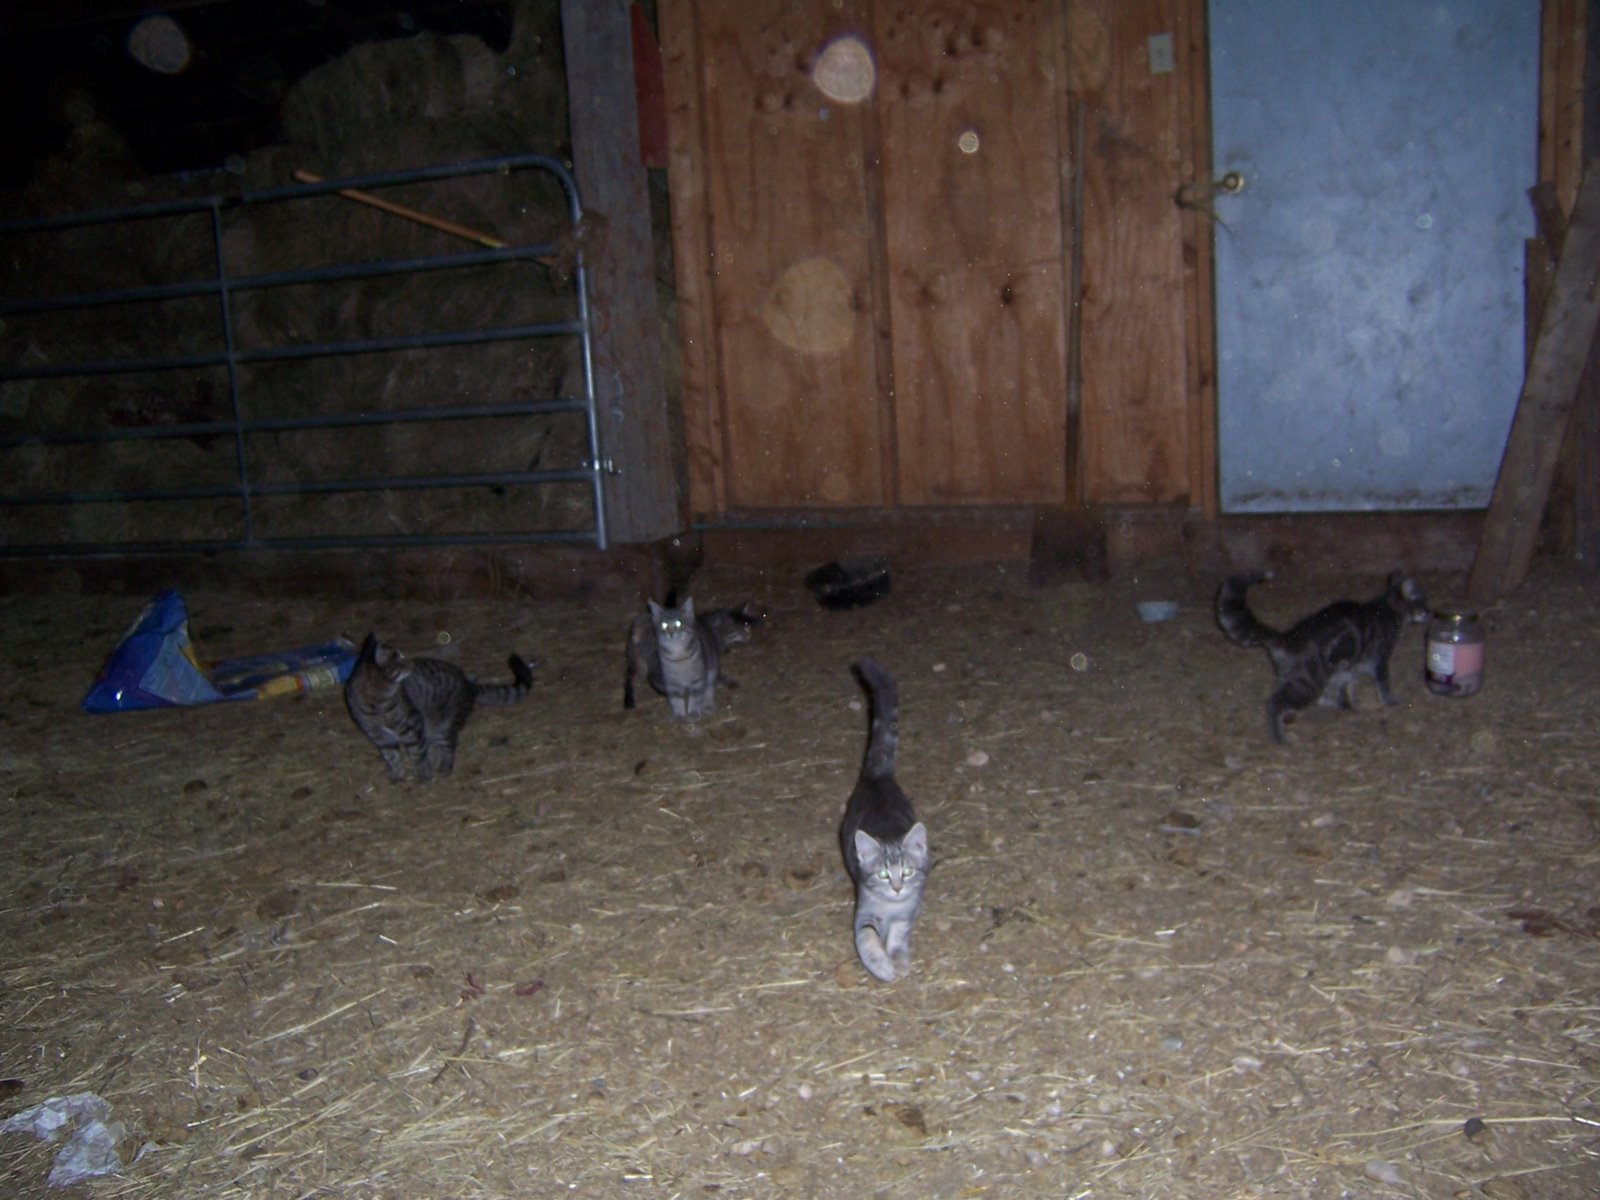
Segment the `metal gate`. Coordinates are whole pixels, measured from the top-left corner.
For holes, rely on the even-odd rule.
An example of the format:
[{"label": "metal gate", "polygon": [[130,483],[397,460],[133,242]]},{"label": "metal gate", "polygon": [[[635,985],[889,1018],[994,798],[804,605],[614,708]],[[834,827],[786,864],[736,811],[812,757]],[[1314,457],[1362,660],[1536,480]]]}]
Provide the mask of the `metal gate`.
[{"label": "metal gate", "polygon": [[[0,556],[104,555],[562,541],[606,546],[602,453],[596,420],[589,300],[579,241],[582,212],[575,182],[562,164],[543,155],[525,155],[0,224],[0,250],[9,269],[0,313]],[[333,194],[364,203],[376,222],[411,218],[477,243],[472,250],[236,272],[224,245],[247,222],[284,229],[305,212],[303,202]],[[528,189],[530,172],[558,183],[565,212],[555,240],[511,245],[373,195],[383,189],[477,178],[472,188]],[[438,281],[433,319],[456,309],[453,271],[476,296],[514,314],[538,272],[540,301],[553,318],[355,333],[316,314],[353,306],[351,287],[387,289],[376,310],[423,277]],[[339,379],[348,358],[384,364],[381,384],[440,369],[417,356],[459,355],[438,379],[455,389],[493,392],[483,402],[414,403],[386,403]],[[120,286],[105,289],[84,256],[153,236],[156,228],[176,248],[169,256],[198,269],[185,279],[151,281],[110,272]],[[559,339],[560,393],[523,395],[481,364],[496,354],[499,376],[513,374],[546,339]],[[476,461],[377,471],[311,469],[372,459],[369,439],[403,440],[410,453],[444,450]],[[272,339],[268,321],[240,310],[276,292],[278,312],[304,310],[313,329]],[[453,489],[465,527],[441,528],[423,499]],[[582,425],[561,431],[577,453],[556,466],[542,462],[548,431],[562,420]],[[553,528],[538,525],[546,489],[565,489],[571,519]],[[403,495],[414,499],[410,526],[387,510],[388,529],[359,520]],[[82,353],[102,319],[118,331],[109,357]],[[71,329],[69,358],[40,349],[63,320]],[[307,363],[330,364],[316,387],[281,374]],[[80,290],[45,295],[36,284],[44,276],[91,283]],[[333,517],[293,509],[318,497],[343,497]],[[130,378],[152,388],[149,404],[129,398]],[[72,247],[54,266],[45,243]],[[330,303],[319,303],[318,291],[344,288]],[[297,412],[286,408],[284,393],[300,398]],[[507,466],[506,453],[532,459]],[[172,536],[192,521],[197,533]]]}]

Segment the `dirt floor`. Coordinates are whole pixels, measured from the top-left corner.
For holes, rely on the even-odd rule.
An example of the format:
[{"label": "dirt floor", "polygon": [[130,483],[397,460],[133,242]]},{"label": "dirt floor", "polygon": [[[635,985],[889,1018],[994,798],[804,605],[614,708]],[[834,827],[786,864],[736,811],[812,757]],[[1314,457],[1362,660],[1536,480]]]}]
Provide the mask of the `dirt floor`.
[{"label": "dirt floor", "polygon": [[[218,657],[300,646],[372,626],[399,644],[498,678],[512,649],[544,660],[523,707],[480,711],[464,735],[455,776],[433,785],[391,784],[337,695],[90,718],[75,706],[144,595],[0,598],[0,840],[0,1119],[64,1094],[97,1093],[124,1127],[125,1173],[67,1194],[176,1200],[191,1197],[1384,1197],[1592,1198],[1600,1194],[1600,607],[1600,589],[1553,568],[1489,611],[1488,683],[1474,699],[1438,699],[1422,685],[1422,632],[1409,629],[1395,659],[1400,707],[1308,713],[1285,748],[1265,737],[1266,657],[1228,645],[1211,623],[1208,580],[1029,587],[1021,567],[898,571],[890,598],[850,614],[821,611],[789,573],[705,570],[693,589],[702,606],[754,600],[771,620],[726,662],[740,685],[699,728],[674,723],[660,699],[622,710],[623,638],[637,598],[621,585],[563,602],[516,597],[385,604],[197,592],[188,601],[201,654]],[[864,652],[888,664],[902,685],[900,778],[931,830],[935,861],[907,980],[879,985],[855,962],[836,827],[865,743],[866,713],[847,664]],[[12,1132],[0,1136],[5,1195],[44,1196],[54,1148]],[[1279,581],[1258,591],[1261,614],[1280,620],[1380,581]],[[1133,602],[1165,595],[1183,602],[1174,622],[1141,625]],[[1425,579],[1443,604],[1461,581]]]}]

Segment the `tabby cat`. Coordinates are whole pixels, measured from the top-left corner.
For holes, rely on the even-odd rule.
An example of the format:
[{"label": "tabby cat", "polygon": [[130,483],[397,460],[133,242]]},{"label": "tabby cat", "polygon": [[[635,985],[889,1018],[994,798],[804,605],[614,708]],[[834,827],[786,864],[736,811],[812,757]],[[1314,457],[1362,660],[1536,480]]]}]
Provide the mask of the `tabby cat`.
[{"label": "tabby cat", "polygon": [[891,982],[909,969],[909,938],[921,905],[930,859],[926,827],[917,819],[911,802],[895,781],[898,693],[895,679],[872,658],[861,658],[853,667],[870,698],[870,733],[858,780],[847,802],[840,837],[845,864],[856,888],[854,938],[859,958],[868,971],[879,980]]},{"label": "tabby cat", "polygon": [[697,618],[691,597],[679,605],[664,606],[650,600],[647,612],[635,618],[627,641],[624,708],[635,708],[635,678],[643,671],[650,686],[667,698],[674,718],[695,720],[714,711],[716,685],[720,679],[729,688],[737,685],[720,672],[721,656],[728,646],[748,640],[752,628],[764,620],[747,605],[714,610]]},{"label": "tabby cat", "polygon": [[508,659],[515,683],[495,685],[481,684],[452,663],[427,657],[409,658],[368,632],[344,689],[347,707],[358,728],[377,748],[393,780],[404,779],[408,758],[419,781],[451,773],[457,740],[476,704],[508,705],[520,702],[532,687],[532,672],[528,663],[513,653]]},{"label": "tabby cat", "polygon": [[1287,715],[1316,703],[1352,709],[1352,690],[1360,675],[1370,676],[1385,704],[1398,704],[1389,687],[1389,661],[1405,624],[1428,620],[1426,600],[1419,583],[1397,571],[1389,576],[1385,593],[1365,603],[1339,599],[1280,632],[1257,620],[1245,600],[1248,587],[1271,578],[1270,572],[1256,572],[1229,577],[1218,590],[1215,616],[1223,632],[1234,642],[1245,647],[1260,646],[1268,652],[1276,673],[1276,685],[1266,704],[1270,734],[1277,742],[1285,742],[1284,723]]}]

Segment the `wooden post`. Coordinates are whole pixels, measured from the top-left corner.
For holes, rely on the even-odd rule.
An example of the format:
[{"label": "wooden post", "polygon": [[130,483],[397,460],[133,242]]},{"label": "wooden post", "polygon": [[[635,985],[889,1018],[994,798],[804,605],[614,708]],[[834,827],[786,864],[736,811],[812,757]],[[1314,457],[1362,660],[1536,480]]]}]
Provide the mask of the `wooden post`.
[{"label": "wooden post", "polygon": [[594,335],[594,364],[602,454],[615,468],[605,481],[609,539],[619,543],[653,542],[679,531],[681,523],[672,453],[671,420],[661,353],[661,333],[654,288],[654,254],[646,175],[641,159],[629,0],[560,0],[574,170],[586,216],[585,261],[589,274]]},{"label": "wooden post", "polygon": [[1521,583],[1528,571],[1560,449],[1600,316],[1600,160],[1590,160],[1585,171],[1533,348],[1468,585],[1469,596],[1478,601],[1491,599]]}]

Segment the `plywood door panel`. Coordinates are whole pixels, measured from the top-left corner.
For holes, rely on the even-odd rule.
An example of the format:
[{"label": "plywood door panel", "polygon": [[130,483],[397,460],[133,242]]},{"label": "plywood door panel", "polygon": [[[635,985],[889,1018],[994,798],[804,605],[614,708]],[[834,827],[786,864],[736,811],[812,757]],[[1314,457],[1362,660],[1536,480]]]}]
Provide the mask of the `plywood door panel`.
[{"label": "plywood door panel", "polygon": [[[1190,115],[1184,101],[1186,71],[1202,69],[1186,55],[1189,39],[1178,37],[1183,14],[1178,0],[1075,0],[1067,6],[1073,99],[1084,106],[1082,340],[1082,457],[1084,500],[1100,503],[1167,502],[1199,494],[1188,474],[1193,460],[1186,360],[1182,232],[1175,198],[1182,180],[1181,132]],[[1171,72],[1152,69],[1150,38],[1169,34],[1178,60]]]},{"label": "plywood door panel", "polygon": [[725,501],[729,507],[880,505],[885,499],[869,253],[869,233],[862,109],[829,101],[813,83],[809,71],[828,40],[860,23],[854,4],[797,6],[785,0],[748,0],[735,4],[705,1],[696,6],[711,261]]},{"label": "plywood door panel", "polygon": [[892,1],[875,6],[876,45],[883,70],[879,103],[899,496],[902,503],[1060,502],[1066,498],[1065,295],[1059,129],[1060,5],[1021,0]]}]

